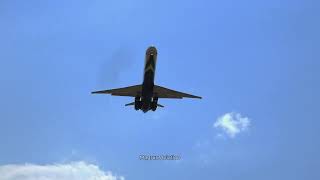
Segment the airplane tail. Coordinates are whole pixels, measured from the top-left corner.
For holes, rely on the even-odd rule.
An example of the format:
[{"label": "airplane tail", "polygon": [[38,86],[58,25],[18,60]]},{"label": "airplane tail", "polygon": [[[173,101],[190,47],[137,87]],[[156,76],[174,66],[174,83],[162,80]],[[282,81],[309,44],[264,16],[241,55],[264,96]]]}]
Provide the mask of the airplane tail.
[{"label": "airplane tail", "polygon": [[[124,105],[126,106],[131,106],[135,105],[135,102],[130,103]],[[162,107],[163,109],[164,106],[160,104],[157,104],[158,107]]]}]

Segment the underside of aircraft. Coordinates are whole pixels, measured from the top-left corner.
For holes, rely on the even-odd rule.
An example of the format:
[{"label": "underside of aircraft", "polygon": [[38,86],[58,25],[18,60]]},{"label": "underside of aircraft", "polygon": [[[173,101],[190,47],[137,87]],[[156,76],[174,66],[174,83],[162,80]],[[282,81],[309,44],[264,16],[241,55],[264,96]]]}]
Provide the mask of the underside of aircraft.
[{"label": "underside of aircraft", "polygon": [[116,96],[125,96],[134,97],[135,101],[125,105],[128,106],[134,106],[136,110],[142,110],[144,113],[150,110],[155,111],[159,107],[165,107],[157,103],[159,98],[171,98],[175,99],[190,98],[196,98],[201,99],[201,97],[173,90],[163,87],[154,84],[154,80],[156,64],[157,56],[157,50],[153,45],[147,49],[146,54],[145,66],[144,73],[143,83],[141,85],[137,85],[126,87],[114,89],[105,90],[92,92],[92,94],[110,94]]}]

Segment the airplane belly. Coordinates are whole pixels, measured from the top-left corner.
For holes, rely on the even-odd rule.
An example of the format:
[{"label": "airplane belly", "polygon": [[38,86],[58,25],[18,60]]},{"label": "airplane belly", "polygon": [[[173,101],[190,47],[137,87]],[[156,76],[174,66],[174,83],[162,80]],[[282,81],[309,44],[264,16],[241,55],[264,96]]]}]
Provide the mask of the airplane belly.
[{"label": "airplane belly", "polygon": [[176,99],[189,98],[197,98],[201,99],[201,97],[177,91],[156,85],[154,84],[156,66],[157,56],[157,50],[154,46],[150,46],[146,52],[145,60],[145,64],[143,76],[143,83],[138,85],[131,86],[119,88],[96,91],[92,92],[92,94],[110,94],[114,96],[123,96],[134,97],[135,101],[124,105],[127,106],[134,106],[135,110],[142,110],[144,113],[150,110],[155,111],[159,107],[165,107],[157,103],[159,98],[172,98]]},{"label": "airplane belly", "polygon": [[145,66],[144,71],[144,76],[143,83],[154,84],[154,80],[156,67],[157,53],[157,49],[156,51],[155,47],[149,47],[146,52]]}]

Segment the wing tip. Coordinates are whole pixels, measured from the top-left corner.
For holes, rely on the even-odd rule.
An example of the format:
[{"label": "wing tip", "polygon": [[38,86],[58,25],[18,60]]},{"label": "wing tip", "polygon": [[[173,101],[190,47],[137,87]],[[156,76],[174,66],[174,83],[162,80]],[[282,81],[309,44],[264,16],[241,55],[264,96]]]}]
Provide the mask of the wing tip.
[{"label": "wing tip", "polygon": [[187,97],[184,98],[191,98],[202,99],[202,97],[189,94],[189,96]]},{"label": "wing tip", "polygon": [[106,90],[102,91],[96,91],[90,93],[92,94],[111,94],[107,91]]}]

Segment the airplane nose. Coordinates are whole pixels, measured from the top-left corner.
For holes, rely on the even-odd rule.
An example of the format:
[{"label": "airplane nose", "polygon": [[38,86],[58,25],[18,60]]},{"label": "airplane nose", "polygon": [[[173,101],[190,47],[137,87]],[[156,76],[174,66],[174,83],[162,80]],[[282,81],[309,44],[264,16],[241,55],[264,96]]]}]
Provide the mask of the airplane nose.
[{"label": "airplane nose", "polygon": [[147,54],[157,54],[157,50],[154,46],[150,46],[147,50]]}]

